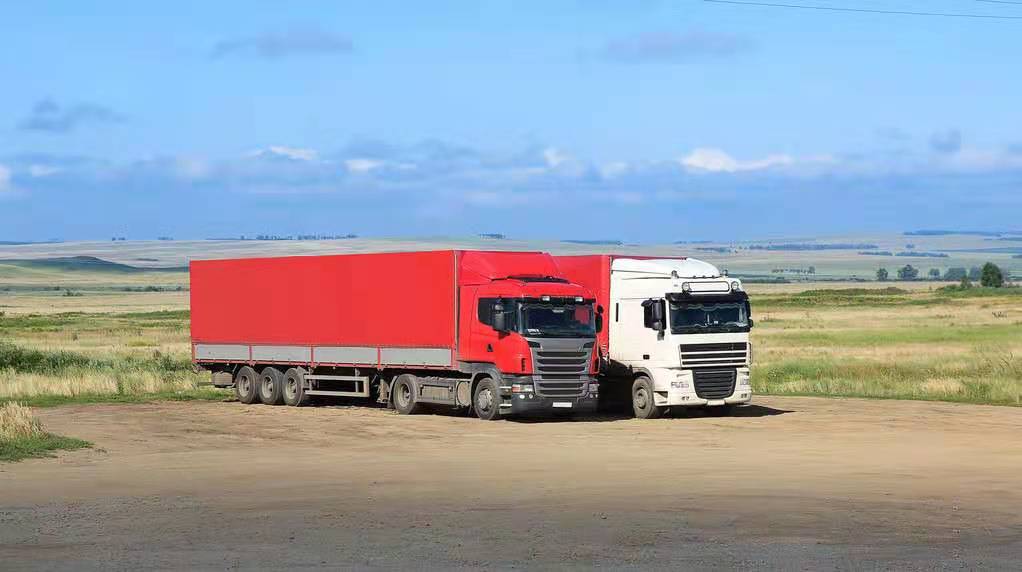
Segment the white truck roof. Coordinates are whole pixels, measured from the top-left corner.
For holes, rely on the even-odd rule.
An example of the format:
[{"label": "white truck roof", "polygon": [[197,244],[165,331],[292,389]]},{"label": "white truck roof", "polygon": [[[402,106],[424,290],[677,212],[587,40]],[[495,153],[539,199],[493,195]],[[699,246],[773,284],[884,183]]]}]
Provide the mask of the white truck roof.
[{"label": "white truck roof", "polygon": [[721,276],[720,271],[712,264],[692,258],[678,259],[650,259],[616,258],[612,262],[612,271],[618,271],[668,277],[675,276],[679,278],[717,278]]}]

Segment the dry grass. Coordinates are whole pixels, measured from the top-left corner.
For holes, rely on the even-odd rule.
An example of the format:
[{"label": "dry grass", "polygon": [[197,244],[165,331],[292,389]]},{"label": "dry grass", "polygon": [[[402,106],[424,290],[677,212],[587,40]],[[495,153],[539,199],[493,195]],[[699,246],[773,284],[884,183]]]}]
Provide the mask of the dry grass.
[{"label": "dry grass", "polygon": [[0,441],[10,441],[41,436],[43,432],[41,424],[33,415],[30,408],[16,402],[9,402],[0,405]]},{"label": "dry grass", "polygon": [[63,437],[45,432],[41,424],[34,416],[30,408],[19,403],[7,402],[0,405],[0,461],[15,461],[30,457],[48,456],[52,451],[60,449],[73,449],[91,446],[89,443],[81,440]]}]

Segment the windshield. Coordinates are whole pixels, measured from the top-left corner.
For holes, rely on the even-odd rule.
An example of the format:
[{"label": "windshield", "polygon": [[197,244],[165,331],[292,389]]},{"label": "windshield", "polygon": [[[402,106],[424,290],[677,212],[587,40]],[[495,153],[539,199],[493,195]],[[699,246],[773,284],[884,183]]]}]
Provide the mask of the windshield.
[{"label": "windshield", "polygon": [[591,304],[560,304],[526,303],[521,305],[521,333],[528,337],[548,337],[571,338],[593,337],[595,333],[595,323]]},{"label": "windshield", "polygon": [[709,303],[687,302],[671,302],[670,308],[671,333],[695,333],[748,331],[749,308],[747,302],[729,302]]}]

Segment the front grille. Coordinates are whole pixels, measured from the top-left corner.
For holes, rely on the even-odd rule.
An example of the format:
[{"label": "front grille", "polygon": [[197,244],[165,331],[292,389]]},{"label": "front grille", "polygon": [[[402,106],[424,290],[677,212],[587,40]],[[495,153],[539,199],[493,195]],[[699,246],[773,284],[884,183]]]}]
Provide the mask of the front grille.
[{"label": "front grille", "polygon": [[722,399],[733,395],[737,375],[736,370],[732,369],[721,370],[705,369],[695,369],[693,373],[694,388],[697,396],[703,399]]},{"label": "front grille", "polygon": [[542,377],[536,380],[535,386],[538,395],[548,397],[577,397],[583,395],[584,387],[584,382],[579,380],[571,381],[557,381]]},{"label": "front grille", "polygon": [[[572,347],[563,347],[555,349],[547,348],[533,348],[533,355],[535,367],[535,388],[538,395],[548,397],[578,397],[584,395],[585,389],[585,379],[588,375],[592,346],[584,347],[577,343],[572,343]],[[542,345],[553,345],[558,343],[545,340]]]},{"label": "front grille", "polygon": [[680,346],[681,365],[686,368],[713,367],[743,367],[747,365],[747,358],[748,348],[746,342],[684,344]]}]

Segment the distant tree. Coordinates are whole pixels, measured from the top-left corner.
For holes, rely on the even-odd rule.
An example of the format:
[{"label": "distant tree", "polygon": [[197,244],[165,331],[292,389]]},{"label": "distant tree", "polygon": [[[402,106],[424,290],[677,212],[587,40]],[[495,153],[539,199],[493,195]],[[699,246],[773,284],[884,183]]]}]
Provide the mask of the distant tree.
[{"label": "distant tree", "polygon": [[879,268],[876,273],[877,280],[882,282],[889,280],[889,273],[887,269],[883,268]]},{"label": "distant tree", "polygon": [[1004,284],[1004,276],[1002,270],[994,263],[988,262],[983,267],[981,273],[981,285],[985,287],[1001,288]]},{"label": "distant tree", "polygon": [[941,276],[941,273],[939,269],[935,268],[931,268],[928,273],[930,279],[935,280],[939,280]]},{"label": "distant tree", "polygon": [[976,281],[981,279],[981,269],[975,266],[970,268],[968,276],[971,281]]},{"label": "distant tree", "polygon": [[816,270],[815,266],[809,266],[807,272],[808,274],[812,274],[814,275],[816,274]]},{"label": "distant tree", "polygon": [[897,270],[898,279],[904,281],[913,280],[917,279],[919,274],[919,270],[911,265],[907,265]]},{"label": "distant tree", "polygon": [[968,278],[968,271],[963,267],[956,267],[952,268],[948,268],[944,275],[944,280],[951,281],[960,281],[964,278]]},{"label": "distant tree", "polygon": [[968,276],[963,276],[960,281],[959,288],[963,290],[972,288],[973,286],[972,282],[969,280]]}]

